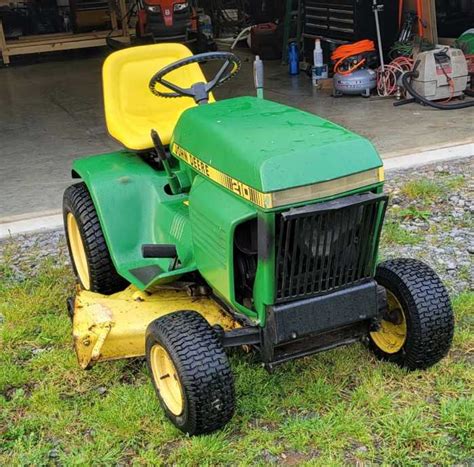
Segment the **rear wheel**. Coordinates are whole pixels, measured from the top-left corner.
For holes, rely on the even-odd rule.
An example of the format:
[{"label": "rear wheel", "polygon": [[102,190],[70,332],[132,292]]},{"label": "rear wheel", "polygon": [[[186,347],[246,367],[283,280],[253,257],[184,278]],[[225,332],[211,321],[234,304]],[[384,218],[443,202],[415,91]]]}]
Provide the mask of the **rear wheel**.
[{"label": "rear wheel", "polygon": [[451,345],[454,331],[454,319],[449,296],[442,282],[435,272],[427,265],[417,260],[411,259],[396,259],[383,262],[377,268],[375,280],[386,289],[388,310],[382,321],[378,332],[370,332],[370,345],[376,356],[382,359],[391,361],[411,370],[428,368],[436,363],[447,354]]},{"label": "rear wheel", "polygon": [[146,357],[153,384],[159,400],[167,416],[177,428],[191,435],[208,433],[223,427],[233,416],[235,400],[233,377],[227,357],[215,331],[201,315],[194,311],[178,311],[155,320],[149,324],[146,334]]},{"label": "rear wheel", "polygon": [[121,290],[126,287],[127,283],[116,271],[109,253],[95,208],[85,183],[79,183],[66,188],[63,198],[63,209],[64,223],[68,247],[75,275],[84,289],[104,294],[110,294]]}]

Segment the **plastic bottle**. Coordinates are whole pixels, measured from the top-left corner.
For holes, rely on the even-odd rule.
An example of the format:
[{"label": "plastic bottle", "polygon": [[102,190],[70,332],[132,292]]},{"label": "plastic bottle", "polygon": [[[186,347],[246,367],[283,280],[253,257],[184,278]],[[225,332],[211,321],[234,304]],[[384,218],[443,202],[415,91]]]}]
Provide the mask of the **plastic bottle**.
[{"label": "plastic bottle", "polygon": [[323,58],[323,52],[321,46],[320,39],[315,39],[315,47],[313,53],[313,61],[312,78],[313,86],[319,86],[319,80],[322,79],[323,71],[324,67]]},{"label": "plastic bottle", "polygon": [[291,42],[289,46],[288,52],[288,56],[289,74],[291,75],[295,75],[299,74],[299,54],[297,44],[296,42]]},{"label": "plastic bottle", "polygon": [[200,32],[208,39],[213,39],[212,22],[210,16],[205,14],[200,14],[199,17],[199,24]]},{"label": "plastic bottle", "polygon": [[258,99],[259,98],[263,98],[263,88],[264,76],[263,63],[259,56],[260,55],[256,55],[253,65],[254,79],[254,83],[256,90]]}]

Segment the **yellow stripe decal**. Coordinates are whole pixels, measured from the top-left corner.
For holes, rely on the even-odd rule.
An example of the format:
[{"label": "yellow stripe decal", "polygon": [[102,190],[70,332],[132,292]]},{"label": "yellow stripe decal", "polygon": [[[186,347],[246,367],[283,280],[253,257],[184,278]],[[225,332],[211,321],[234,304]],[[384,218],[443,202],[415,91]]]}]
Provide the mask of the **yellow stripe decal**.
[{"label": "yellow stripe decal", "polygon": [[270,193],[263,193],[221,172],[205,163],[177,144],[173,142],[171,151],[174,155],[188,164],[203,175],[241,197],[264,209],[268,209],[329,197],[382,182],[384,178],[383,167],[373,169],[332,180],[318,183]]},{"label": "yellow stripe decal", "polygon": [[272,208],[272,196],[268,193],[263,193],[221,172],[202,161],[174,142],[172,148],[172,153],[179,158],[188,164],[200,173],[239,196],[263,208]]}]

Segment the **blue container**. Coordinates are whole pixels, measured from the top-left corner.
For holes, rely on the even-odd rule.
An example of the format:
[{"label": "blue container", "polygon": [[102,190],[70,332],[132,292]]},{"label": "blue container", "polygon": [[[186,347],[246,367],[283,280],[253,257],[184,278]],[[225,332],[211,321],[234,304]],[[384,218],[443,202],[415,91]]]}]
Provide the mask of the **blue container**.
[{"label": "blue container", "polygon": [[298,47],[296,42],[291,42],[288,49],[288,56],[289,74],[291,75],[295,75],[299,74],[299,56]]}]

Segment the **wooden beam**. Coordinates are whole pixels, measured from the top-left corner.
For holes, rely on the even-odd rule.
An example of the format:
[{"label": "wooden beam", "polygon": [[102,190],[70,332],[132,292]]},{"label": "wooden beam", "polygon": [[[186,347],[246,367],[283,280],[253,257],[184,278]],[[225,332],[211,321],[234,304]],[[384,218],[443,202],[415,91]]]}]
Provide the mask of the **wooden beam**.
[{"label": "wooden beam", "polygon": [[33,45],[49,44],[84,41],[96,39],[104,39],[107,37],[121,37],[122,35],[121,31],[117,31],[110,33],[110,31],[99,31],[101,32],[96,32],[77,34],[70,34],[70,33],[50,35],[47,37],[42,37],[41,35],[29,36],[25,36],[23,40],[13,40],[7,42],[7,47],[21,47]]},{"label": "wooden beam", "polygon": [[117,14],[113,0],[109,0],[108,3],[110,14],[111,21],[111,25],[113,30],[117,30],[118,28]]},{"label": "wooden beam", "polygon": [[[68,50],[102,46],[106,46],[106,39],[109,35],[108,31],[97,33],[87,33],[75,35],[68,34],[60,35],[56,35],[46,40],[42,40],[37,36],[31,41],[26,40],[20,41],[9,41],[5,43],[5,49],[2,48],[2,53],[7,56],[7,61],[9,61],[8,56],[47,52]],[[129,38],[122,35],[121,31],[117,31],[109,36],[120,42],[129,43]]]},{"label": "wooden beam", "polygon": [[[431,42],[436,44],[438,40],[437,32],[436,13],[435,0],[422,0],[422,20],[426,23],[426,27],[424,30],[424,37]],[[416,11],[416,0],[405,0],[403,7],[405,11],[411,10]]]},{"label": "wooden beam", "polygon": [[427,24],[427,28],[425,30],[427,33],[428,38],[432,43],[437,44],[438,42],[437,24],[436,15],[436,9],[435,0],[422,0],[423,6],[423,18]]},{"label": "wooden beam", "polygon": [[124,37],[128,37],[129,35],[128,22],[127,13],[126,0],[118,0],[118,2],[120,18],[122,33]]},{"label": "wooden beam", "polygon": [[2,58],[4,65],[8,65],[10,62],[7,46],[5,37],[4,32],[2,20],[0,18],[0,48],[1,50]]}]

